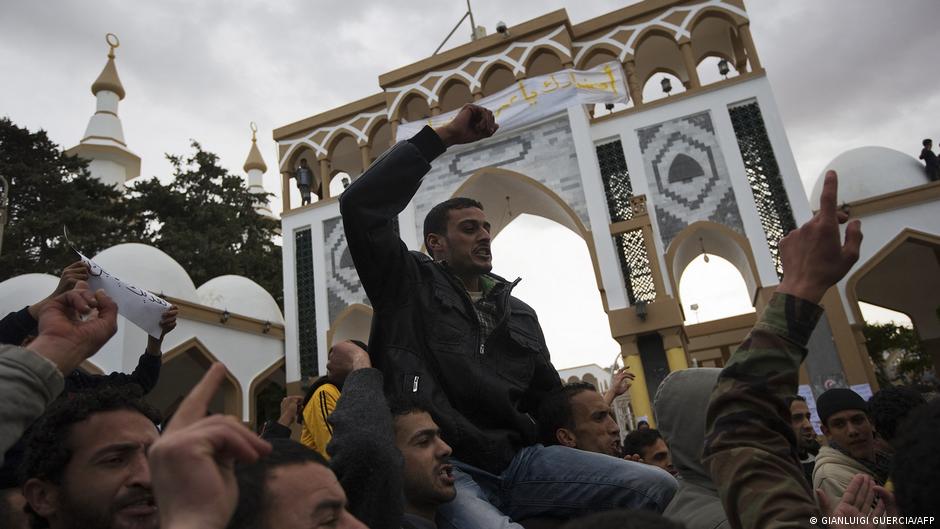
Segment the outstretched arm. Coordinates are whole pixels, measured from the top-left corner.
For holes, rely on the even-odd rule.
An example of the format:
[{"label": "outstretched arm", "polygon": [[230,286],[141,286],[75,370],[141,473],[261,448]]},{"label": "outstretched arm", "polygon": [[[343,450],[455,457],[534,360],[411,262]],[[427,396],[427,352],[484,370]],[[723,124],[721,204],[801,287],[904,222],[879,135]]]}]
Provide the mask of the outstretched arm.
[{"label": "outstretched arm", "polygon": [[748,337],[722,372],[709,402],[703,460],[719,490],[731,527],[759,528],[810,527],[810,516],[820,516],[812,492],[803,475],[796,450],[796,440],[789,423],[789,411],[783,400],[797,391],[799,366],[806,353],[806,344],[822,313],[818,303],[826,291],[845,275],[857,259],[862,236],[858,220],[848,224],[843,245],[838,224],[846,219],[837,212],[837,175],[831,171],[826,176],[819,212],[808,222],[785,237],[780,244],[785,276],[775,295]]},{"label": "outstretched arm", "polygon": [[409,140],[399,143],[381,156],[357,179],[340,196],[340,207],[349,249],[361,281],[372,304],[378,311],[392,294],[391,289],[403,287],[403,278],[409,274],[407,248],[394,231],[394,220],[416,193],[422,178],[430,169],[430,162],[452,145],[477,141],[493,134],[497,128],[490,111],[476,105],[466,105],[451,123],[437,129],[425,128]]}]

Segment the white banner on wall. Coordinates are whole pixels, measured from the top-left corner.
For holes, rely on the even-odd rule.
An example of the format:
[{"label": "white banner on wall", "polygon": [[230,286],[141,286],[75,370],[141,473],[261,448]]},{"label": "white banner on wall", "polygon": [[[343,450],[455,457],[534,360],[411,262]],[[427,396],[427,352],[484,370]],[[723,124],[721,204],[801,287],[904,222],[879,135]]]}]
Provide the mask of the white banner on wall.
[{"label": "white banner on wall", "polygon": [[155,338],[159,338],[161,334],[160,321],[163,312],[170,308],[171,304],[147,291],[126,283],[106,272],[91,259],[79,253],[82,260],[88,265],[90,272],[87,282],[92,291],[103,289],[117,305],[120,314]]},{"label": "white banner on wall", "polygon": [[[532,78],[521,80],[499,92],[474,102],[492,111],[499,128],[498,134],[533,123],[552,115],[573,105],[584,104],[624,103],[630,100],[622,68],[618,62],[612,61],[586,71],[564,70]],[[418,133],[424,126],[439,127],[451,121],[459,111],[458,109],[424,120],[398,124],[396,141],[407,139]]]}]

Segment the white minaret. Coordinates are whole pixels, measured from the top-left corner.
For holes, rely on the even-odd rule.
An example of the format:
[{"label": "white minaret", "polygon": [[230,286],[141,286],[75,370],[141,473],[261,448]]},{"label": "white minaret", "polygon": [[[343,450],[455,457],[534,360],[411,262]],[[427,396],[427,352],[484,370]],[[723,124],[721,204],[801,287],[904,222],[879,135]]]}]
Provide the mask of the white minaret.
[{"label": "white minaret", "polygon": [[128,149],[124,139],[122,124],[118,115],[118,104],[125,96],[125,91],[117,74],[114,51],[120,44],[116,35],[110,33],[105,37],[109,47],[108,61],[101,73],[92,85],[91,89],[96,98],[96,112],[91,118],[81,142],[67,151],[66,154],[79,156],[90,161],[89,168],[91,175],[122,190],[125,182],[140,175],[140,157]]},{"label": "white minaret", "polygon": [[[265,163],[257,146],[257,138],[256,140],[257,127],[255,123],[251,121],[250,126],[252,133],[252,142],[248,156],[243,167],[248,176],[249,191],[257,193],[261,193],[265,192],[263,185],[263,175],[267,168]],[[272,213],[266,201],[264,204],[256,206],[256,210],[260,215],[272,216]]]}]

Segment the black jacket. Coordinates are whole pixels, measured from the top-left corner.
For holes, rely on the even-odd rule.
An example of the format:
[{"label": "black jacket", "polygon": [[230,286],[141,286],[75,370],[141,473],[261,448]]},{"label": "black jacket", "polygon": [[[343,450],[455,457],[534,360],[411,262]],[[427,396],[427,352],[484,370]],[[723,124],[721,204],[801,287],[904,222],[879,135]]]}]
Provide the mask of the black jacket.
[{"label": "black jacket", "polygon": [[512,296],[508,283],[497,301],[502,313],[498,326],[481,345],[479,323],[468,294],[450,273],[423,253],[409,251],[396,233],[394,221],[415,194],[431,161],[445,150],[434,130],[425,127],[419,134],[387,151],[341,195],[340,204],[349,250],[374,311],[369,347],[374,365],[384,372],[386,394],[410,394],[428,407],[457,459],[499,475],[520,448],[536,443],[537,428],[532,416],[544,394],[562,385],[550,358],[534,309]]}]

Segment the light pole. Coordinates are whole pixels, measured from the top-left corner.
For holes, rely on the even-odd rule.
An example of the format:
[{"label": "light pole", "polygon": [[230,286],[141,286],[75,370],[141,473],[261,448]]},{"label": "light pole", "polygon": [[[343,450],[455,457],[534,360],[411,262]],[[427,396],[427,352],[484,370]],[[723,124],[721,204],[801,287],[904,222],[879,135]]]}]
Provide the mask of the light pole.
[{"label": "light pole", "polygon": [[8,213],[9,183],[6,178],[0,175],[0,183],[2,183],[2,194],[0,194],[0,253],[2,253],[2,249],[3,235]]}]

